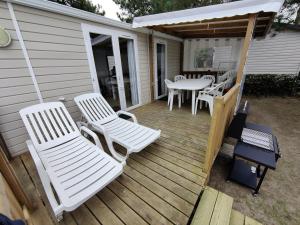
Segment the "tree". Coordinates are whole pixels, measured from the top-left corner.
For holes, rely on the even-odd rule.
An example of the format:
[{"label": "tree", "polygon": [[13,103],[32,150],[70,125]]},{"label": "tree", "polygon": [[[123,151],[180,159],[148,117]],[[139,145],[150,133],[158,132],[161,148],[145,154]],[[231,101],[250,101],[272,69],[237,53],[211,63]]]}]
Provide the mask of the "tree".
[{"label": "tree", "polygon": [[102,6],[98,4],[96,5],[95,5],[89,0],[48,0],[51,1],[56,2],[60,4],[66,5],[72,7],[86,11],[98,14],[104,16],[106,11],[102,10]]},{"label": "tree", "polygon": [[117,14],[121,21],[132,22],[133,18],[138,16],[142,16],[152,14],[186,9],[203,6],[222,3],[222,0],[112,0],[119,5],[123,12]]},{"label": "tree", "polygon": [[285,0],[285,1],[282,8],[280,12],[276,18],[276,22],[279,24],[296,24],[300,25],[300,0]]}]

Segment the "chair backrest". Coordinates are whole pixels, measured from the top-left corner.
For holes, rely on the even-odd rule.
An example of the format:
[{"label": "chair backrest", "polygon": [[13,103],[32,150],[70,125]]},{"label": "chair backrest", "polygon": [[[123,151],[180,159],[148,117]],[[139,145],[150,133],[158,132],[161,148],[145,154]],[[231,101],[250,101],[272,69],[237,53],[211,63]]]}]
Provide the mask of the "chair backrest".
[{"label": "chair backrest", "polygon": [[185,76],[181,75],[176,75],[174,78],[174,80],[175,82],[179,80],[183,80],[187,79]]},{"label": "chair backrest", "polygon": [[212,83],[210,84],[214,84],[215,82],[215,77],[212,75],[204,75],[200,78],[203,79],[207,79],[212,80]]},{"label": "chair backrest", "polygon": [[219,81],[216,83],[220,83],[226,81],[225,88],[230,88],[233,84],[233,82],[236,76],[236,71],[234,70],[230,70],[228,71],[222,75],[217,77],[219,78],[217,80]]},{"label": "chair backrest", "polygon": [[169,87],[169,85],[173,83],[171,80],[167,79],[165,79],[165,83],[167,87],[168,89]]},{"label": "chair backrest", "polygon": [[85,94],[75,97],[74,100],[77,105],[84,116],[87,120],[88,122],[92,124],[97,122],[98,123],[103,124],[111,121],[119,117],[117,115],[115,112],[104,98],[100,93],[88,93],[90,94]]},{"label": "chair backrest", "polygon": [[80,136],[80,133],[75,123],[68,112],[63,103],[59,102],[51,102],[47,103],[43,103],[24,108],[19,112],[31,139],[37,151],[42,151],[59,145]]}]

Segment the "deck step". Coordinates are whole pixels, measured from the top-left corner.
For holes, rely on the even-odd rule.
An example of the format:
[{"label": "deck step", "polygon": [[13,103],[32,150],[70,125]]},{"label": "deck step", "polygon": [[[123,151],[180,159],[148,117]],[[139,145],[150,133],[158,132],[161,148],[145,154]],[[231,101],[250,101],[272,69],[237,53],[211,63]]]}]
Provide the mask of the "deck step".
[{"label": "deck step", "polygon": [[236,210],[232,209],[233,202],[233,198],[227,195],[212,188],[207,186],[203,192],[199,203],[194,215],[191,225],[263,225],[255,220],[249,217],[244,215]]},{"label": "deck step", "polygon": [[230,222],[229,224],[232,225],[262,225],[262,224],[255,220],[249,217],[244,215],[236,210],[232,209],[231,213]]},{"label": "deck step", "polygon": [[193,219],[191,225],[229,225],[232,207],[233,202],[233,198],[227,195],[212,188],[208,187],[207,186],[203,193]]}]

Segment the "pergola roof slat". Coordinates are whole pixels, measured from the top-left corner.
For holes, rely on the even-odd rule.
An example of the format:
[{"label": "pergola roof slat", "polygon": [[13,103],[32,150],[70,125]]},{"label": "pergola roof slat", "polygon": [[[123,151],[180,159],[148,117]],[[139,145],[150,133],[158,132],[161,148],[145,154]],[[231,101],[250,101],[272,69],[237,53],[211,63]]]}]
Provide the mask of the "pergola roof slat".
[{"label": "pergola roof slat", "polygon": [[261,36],[265,35],[270,26],[270,24],[273,20],[274,16],[280,9],[284,0],[242,0],[244,1],[233,2],[184,10],[145,16],[134,18],[133,27],[147,27],[165,33],[183,38],[196,37],[220,37],[220,34],[224,34],[225,37],[233,37],[237,36],[239,37],[245,35],[249,19],[249,15],[256,14],[256,23],[254,32],[254,36]]}]

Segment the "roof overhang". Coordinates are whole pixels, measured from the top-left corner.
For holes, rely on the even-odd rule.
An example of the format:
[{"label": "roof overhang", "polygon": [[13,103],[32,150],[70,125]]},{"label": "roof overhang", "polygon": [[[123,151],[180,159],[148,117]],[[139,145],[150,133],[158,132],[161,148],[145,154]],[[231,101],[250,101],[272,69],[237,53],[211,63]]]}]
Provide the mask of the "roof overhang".
[{"label": "roof overhang", "polygon": [[244,0],[240,1],[227,3],[196,8],[171,12],[138,17],[134,18],[133,27],[136,28],[146,27],[161,32],[182,38],[198,38],[221,37],[244,37],[247,29],[249,17],[250,14],[257,14],[255,30],[254,31],[254,36],[264,36],[269,29],[277,12],[279,11],[284,1],[285,0]]}]

